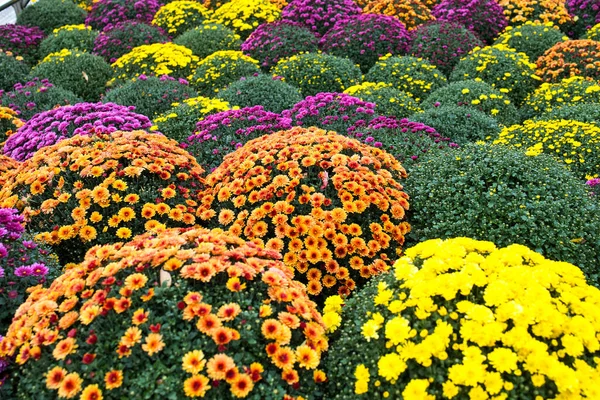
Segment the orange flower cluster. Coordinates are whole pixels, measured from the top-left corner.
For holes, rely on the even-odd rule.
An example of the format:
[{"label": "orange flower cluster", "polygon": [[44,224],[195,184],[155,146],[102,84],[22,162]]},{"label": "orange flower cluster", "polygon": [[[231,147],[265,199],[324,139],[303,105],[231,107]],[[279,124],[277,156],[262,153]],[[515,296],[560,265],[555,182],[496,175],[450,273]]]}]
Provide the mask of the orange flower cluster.
[{"label": "orange flower cluster", "polygon": [[15,111],[10,108],[0,106],[0,146],[3,146],[6,139],[16,132],[17,129],[24,125],[24,121],[23,121],[17,117],[18,115]]},{"label": "orange flower cluster", "polygon": [[558,25],[562,25],[571,22],[572,18],[566,6],[566,0],[498,0],[498,2],[504,9],[504,13],[511,25],[519,25],[528,21],[536,23],[545,23],[552,22]]},{"label": "orange flower cluster", "polygon": [[345,296],[367,279],[388,269],[388,264],[401,254],[404,236],[411,228],[404,218],[408,205],[407,196],[398,180],[407,176],[405,170],[393,156],[380,149],[365,145],[353,139],[315,128],[296,127],[253,140],[225,158],[223,164],[206,178],[207,189],[203,195],[197,215],[211,226],[220,226],[237,236],[253,241],[284,254],[284,263],[302,275],[299,279],[307,284],[308,293],[313,296],[337,293]]},{"label": "orange flower cluster", "polygon": [[11,158],[4,155],[0,155],[0,186],[3,187],[10,178],[10,177],[17,169],[21,163]]},{"label": "orange flower cluster", "polygon": [[556,44],[539,57],[537,61],[537,70],[536,74],[542,78],[545,82],[557,83],[564,79],[575,76],[579,76],[596,80],[600,79],[600,42],[589,40],[569,40],[571,41],[560,42]]},{"label": "orange flower cluster", "polygon": [[[282,398],[286,392],[272,397],[273,390],[284,384],[289,395],[308,393],[327,378],[318,368],[322,353],[328,346],[322,319],[302,284],[292,280],[293,272],[277,260],[281,255],[218,230],[199,229],[168,229],[159,234],[146,234],[135,238],[129,243],[94,247],[87,254],[83,262],[70,268],[47,289],[36,288],[18,311],[0,348],[0,356],[15,356],[23,374],[19,390],[29,393],[45,381],[44,390],[69,398],[79,393],[111,391],[111,398],[127,397],[133,387],[140,399],[149,393],[177,393],[179,397],[203,397],[209,390],[211,398],[244,397],[253,391],[272,394],[263,398]],[[158,353],[169,374],[158,382],[154,379],[142,384],[144,377],[153,370],[153,359]],[[169,274],[170,285],[158,286],[159,275]],[[147,393],[136,392],[145,386]]]},{"label": "orange flower cluster", "polygon": [[435,17],[432,16],[429,8],[421,0],[375,0],[366,2],[362,13],[369,14],[383,14],[397,17],[409,30],[429,21],[435,20]]},{"label": "orange flower cluster", "polygon": [[0,206],[19,208],[32,230],[39,232],[37,238],[53,246],[63,263],[81,260],[87,249],[97,244],[113,243],[147,231],[158,231],[167,227],[181,227],[194,225],[196,219],[194,215],[197,205],[194,199],[197,191],[201,190],[204,171],[190,155],[178,146],[176,142],[158,134],[150,134],[143,131],[136,131],[90,136],[79,135],[40,150],[30,159],[20,164],[16,172],[0,190]]}]

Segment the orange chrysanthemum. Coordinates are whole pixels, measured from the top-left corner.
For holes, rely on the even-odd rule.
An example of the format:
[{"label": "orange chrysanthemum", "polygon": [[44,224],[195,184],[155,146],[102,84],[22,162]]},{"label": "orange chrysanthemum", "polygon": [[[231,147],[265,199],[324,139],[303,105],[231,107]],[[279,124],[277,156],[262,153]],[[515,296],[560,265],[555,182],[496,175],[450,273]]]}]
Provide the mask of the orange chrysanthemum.
[{"label": "orange chrysanthemum", "polygon": [[142,349],[150,356],[154,355],[156,353],[161,351],[165,347],[165,343],[162,340],[162,335],[157,333],[150,333],[146,338],[146,342],[142,345]]},{"label": "orange chrysanthemum", "polygon": [[75,397],[81,390],[81,385],[83,381],[80,376],[75,371],[66,375],[62,381],[58,390],[58,396],[69,399]]},{"label": "orange chrysanthemum", "polygon": [[225,379],[226,373],[229,369],[235,368],[235,364],[232,358],[225,354],[217,354],[211,358],[208,362],[206,366],[208,375],[212,379],[216,380],[220,380]]},{"label": "orange chrysanthemum", "polygon": [[64,368],[57,366],[49,371],[46,376],[46,387],[50,389],[58,389],[66,376],[68,372]]},{"label": "orange chrysanthemum", "polygon": [[209,383],[209,379],[202,375],[194,375],[184,381],[184,392],[187,397],[204,397],[205,393],[210,389]]},{"label": "orange chrysanthemum", "polygon": [[105,387],[110,390],[118,388],[122,385],[123,381],[123,375],[122,371],[118,370],[112,370],[108,372],[105,375],[104,379]]},{"label": "orange chrysanthemum", "polygon": [[204,353],[200,350],[194,350],[188,353],[183,357],[182,364],[183,371],[193,374],[198,374],[203,369],[206,364],[206,360],[204,358]]}]

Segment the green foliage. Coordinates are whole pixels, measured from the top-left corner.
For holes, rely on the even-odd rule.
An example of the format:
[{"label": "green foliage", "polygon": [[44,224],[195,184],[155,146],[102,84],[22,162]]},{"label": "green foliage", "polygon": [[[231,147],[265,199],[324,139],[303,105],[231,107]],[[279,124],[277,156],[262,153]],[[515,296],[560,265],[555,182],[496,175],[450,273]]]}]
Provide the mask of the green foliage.
[{"label": "green foliage", "polygon": [[86,16],[86,12],[70,0],[40,0],[24,8],[17,18],[16,24],[22,25],[37,26],[41,28],[44,33],[49,34],[56,28],[66,25],[70,25],[83,24]]},{"label": "green foliage", "polygon": [[295,87],[276,78],[269,75],[259,74],[255,76],[244,77],[230,85],[218,94],[219,98],[241,108],[246,107],[250,107],[259,105],[268,111],[279,113],[284,110],[292,108],[295,104],[302,100],[299,90]]},{"label": "green foliage", "polygon": [[544,23],[527,21],[525,24],[514,27],[509,25],[502,34],[495,40],[494,44],[503,44],[514,49],[518,52],[522,52],[528,55],[530,61],[534,62],[547,50],[557,43],[568,40],[568,37],[563,34],[559,28],[551,23]]},{"label": "green foliage", "polygon": [[593,204],[583,184],[569,170],[547,155],[529,156],[520,151],[497,145],[480,145],[470,144],[450,153],[439,153],[420,164],[412,170],[405,187],[411,198],[409,216],[412,228],[411,235],[407,239],[414,243],[433,238],[467,237],[494,242],[498,246],[504,246],[514,243],[523,244],[551,259],[573,263],[583,269],[593,282],[598,282],[597,260],[600,255],[600,243],[597,233],[600,228],[597,205]]},{"label": "green foliage", "polygon": [[395,117],[399,119],[405,118],[414,113],[422,111],[416,101],[407,93],[382,82],[377,84],[370,82],[363,82],[362,84],[353,86],[346,89],[343,93],[359,98],[364,101],[375,103],[375,111],[378,115]]},{"label": "green foliage", "polygon": [[214,23],[206,23],[189,30],[177,37],[173,42],[191,49],[194,55],[198,56],[201,60],[216,52],[224,50],[239,50],[241,45],[240,37],[231,30],[223,25]]},{"label": "green foliage", "polygon": [[29,69],[26,64],[14,57],[0,51],[0,71],[3,71],[0,75],[0,90],[8,90],[12,89],[13,85],[18,82],[23,82],[29,71]]},{"label": "green foliage", "polygon": [[99,33],[100,32],[88,28],[86,29],[62,29],[47,36],[40,45],[38,52],[39,57],[42,59],[51,53],[58,52],[63,49],[77,50],[84,52],[91,53],[94,47],[94,42]]},{"label": "green foliage", "polygon": [[587,103],[585,104],[579,104],[567,105],[557,108],[555,108],[542,114],[538,115],[533,119],[537,120],[559,120],[563,119],[568,120],[573,120],[588,123],[593,123],[600,126],[600,103]]},{"label": "green foliage", "polygon": [[200,95],[208,97],[212,97],[232,83],[243,77],[252,75],[260,72],[257,61],[245,55],[240,51],[223,50],[215,52],[198,63],[195,73],[191,81],[192,86],[197,90]]}]

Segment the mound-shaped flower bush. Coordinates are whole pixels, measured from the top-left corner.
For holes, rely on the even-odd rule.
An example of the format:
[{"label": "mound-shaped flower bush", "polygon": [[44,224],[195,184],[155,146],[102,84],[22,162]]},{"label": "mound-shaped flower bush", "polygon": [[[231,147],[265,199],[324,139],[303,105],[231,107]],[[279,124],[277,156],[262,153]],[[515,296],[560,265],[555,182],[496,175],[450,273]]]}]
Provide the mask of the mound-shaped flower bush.
[{"label": "mound-shaped flower bush", "polygon": [[197,162],[207,171],[212,171],[222,163],[225,156],[241,147],[250,140],[279,131],[291,128],[290,118],[284,119],[278,114],[267,111],[261,106],[254,106],[220,112],[206,117],[198,122],[192,135],[181,141],[180,146],[185,149],[196,158]]},{"label": "mound-shaped flower bush", "polygon": [[409,217],[413,229],[409,238],[413,244],[427,239],[470,236],[479,240],[489,240],[502,247],[516,242],[534,249],[550,259],[570,262],[582,268],[592,278],[595,285],[598,281],[597,260],[600,254],[600,244],[597,234],[600,224],[597,210],[581,181],[568,169],[549,156],[542,154],[537,156],[527,155],[522,151],[499,145],[467,145],[453,151],[438,153],[413,168],[406,183],[406,189],[410,196],[411,211]]},{"label": "mound-shaped flower bush", "polygon": [[127,107],[111,103],[77,103],[79,104],[59,107],[36,115],[30,119],[11,136],[6,142],[3,150],[4,154],[21,161],[31,158],[36,151],[43,147],[49,146],[75,135],[108,134],[117,131],[129,131],[146,129],[151,127],[152,123],[146,116],[135,113],[133,107]]},{"label": "mound-shaped flower bush", "polygon": [[23,62],[23,58],[19,56],[15,57],[10,53],[6,53],[0,50],[0,69],[3,71],[0,77],[0,90],[9,90],[16,84],[23,81],[31,69]]},{"label": "mound-shaped flower bush", "polygon": [[[37,289],[20,309],[6,337],[0,346],[0,355],[17,355],[20,374],[17,395],[21,397],[81,397],[85,399],[130,396],[132,392],[141,397],[183,398],[190,397],[263,399],[275,400],[287,395],[313,399],[321,393],[315,382],[322,383],[326,379],[324,372],[318,369],[322,353],[329,346],[321,316],[302,285],[292,280],[292,273],[279,259],[280,255],[220,231],[175,229],[137,237],[128,243],[97,247],[88,252],[84,261],[68,270],[48,289]],[[41,349],[39,357],[32,354],[30,347]],[[19,332],[31,332],[25,339]],[[168,276],[168,284],[163,282],[162,276]]]},{"label": "mound-shaped flower bush", "polygon": [[323,35],[334,26],[336,22],[347,17],[361,14],[363,10],[352,0],[291,0],[286,7],[282,9],[281,15],[282,19],[302,24],[319,36]]},{"label": "mound-shaped flower bush", "polygon": [[415,100],[419,103],[425,99],[428,93],[448,84],[444,74],[433,65],[427,61],[422,59],[409,56],[397,57],[390,57],[384,56],[373,66],[365,76],[365,81],[374,82],[383,82],[391,85],[396,88],[411,94]]},{"label": "mound-shaped flower bush", "polygon": [[52,109],[57,106],[80,103],[84,100],[70,91],[54,85],[46,79],[33,78],[33,80],[23,83],[14,84],[13,91],[7,92],[0,91],[0,100],[1,104],[14,110],[18,113],[20,119],[27,120],[37,113]]},{"label": "mound-shaped flower bush", "polygon": [[191,50],[185,47],[171,42],[165,43],[155,43],[136,47],[119,58],[111,65],[114,72],[115,77],[112,81],[121,82],[126,81],[144,75],[152,75],[157,76],[168,75],[176,78],[191,79],[194,73],[199,58],[193,54]]},{"label": "mound-shaped flower bush", "polygon": [[412,29],[427,22],[435,19],[431,14],[430,10],[421,0],[374,0],[372,1],[368,1],[363,10],[364,13],[373,14],[383,14],[395,17],[405,25],[407,29]]},{"label": "mound-shaped flower bush", "polygon": [[[587,39],[596,41],[600,41],[600,23],[599,23],[590,28],[583,37],[582,35],[582,39]],[[600,11],[599,13],[599,20],[600,18]]]},{"label": "mound-shaped flower bush", "polygon": [[268,70],[282,59],[301,53],[305,53],[317,52],[318,48],[318,40],[314,33],[308,28],[299,23],[286,20],[259,25],[244,42],[241,47],[242,51],[248,56],[259,61],[262,68]]},{"label": "mound-shaped flower bush", "polygon": [[190,87],[187,81],[181,79],[177,80],[169,76],[155,77],[147,77],[141,74],[136,80],[130,81],[107,92],[103,99],[104,102],[110,102],[127,106],[135,106],[136,112],[154,118],[170,109],[173,103],[180,102],[197,96],[196,91]]},{"label": "mound-shaped flower bush", "polygon": [[133,21],[123,21],[102,31],[95,40],[94,44],[93,53],[103,57],[108,63],[113,63],[133,49],[139,46],[155,43],[162,43],[167,42],[169,38],[162,29],[141,22]]},{"label": "mound-shaped flower bush", "polygon": [[278,113],[290,108],[302,100],[299,89],[285,82],[283,82],[281,78],[263,74],[256,74],[255,76],[243,77],[238,81],[231,84],[225,89],[219,92],[218,98],[228,102],[229,104],[240,107],[250,107],[260,105],[266,110]]},{"label": "mound-shaped flower bush", "polygon": [[494,88],[480,79],[453,82],[431,93],[421,105],[425,109],[442,106],[452,106],[450,105],[473,107],[491,116],[504,125],[511,125],[519,122],[519,113],[513,102],[508,97],[504,89],[498,90]]},{"label": "mound-shaped flower bush", "polygon": [[0,48],[5,52],[10,52],[15,56],[19,56],[23,57],[24,61],[30,65],[33,65],[38,59],[37,50],[41,41],[45,38],[45,34],[38,26],[28,26],[12,24],[0,25]]},{"label": "mound-shaped flower bush", "polygon": [[591,103],[600,103],[600,83],[575,76],[570,78],[565,79],[558,83],[544,83],[533,92],[526,100],[519,111],[520,111],[523,120],[530,119],[542,113],[550,112],[554,109],[567,105],[573,105]]},{"label": "mound-shaped flower bush", "polygon": [[379,58],[388,54],[393,55],[402,55],[406,54],[409,37],[405,25],[396,18],[391,16],[378,14],[364,14],[348,17],[337,22],[320,40],[320,48],[325,52],[336,56],[349,58],[356,64],[360,65],[362,71],[366,72],[377,62]]},{"label": "mound-shaped flower bush", "polygon": [[58,86],[71,91],[84,100],[90,102],[98,101],[100,97],[104,92],[107,83],[111,78],[113,74],[110,65],[102,58],[98,56],[76,50],[62,49],[61,51],[49,54],[29,72],[29,79],[35,78],[46,79]]},{"label": "mound-shaped flower bush", "polygon": [[280,8],[268,0],[232,0],[226,2],[213,12],[209,21],[225,25],[236,32],[244,41],[256,27],[263,23],[270,23],[280,19],[281,13]]},{"label": "mound-shaped flower bush", "polygon": [[0,334],[6,333],[17,309],[27,298],[27,289],[40,284],[47,287],[61,272],[61,268],[58,264],[56,256],[52,254],[48,247],[36,243],[30,235],[24,232],[24,218],[13,208],[1,208],[0,213],[0,300],[2,304],[0,311]]},{"label": "mound-shaped flower bush", "polygon": [[154,16],[160,7],[160,3],[156,0],[146,0],[142,1],[136,0],[99,0],[94,2],[85,22],[89,26],[100,31],[111,28],[119,23],[126,21],[136,21],[148,24],[152,22]]},{"label": "mound-shaped flower bush", "polygon": [[349,87],[343,92],[367,102],[375,103],[375,111],[378,115],[387,116],[392,116],[401,119],[421,110],[417,102],[407,93],[395,88],[391,85],[381,82],[377,83],[367,82],[363,82],[362,84]]},{"label": "mound-shaped flower bush", "polygon": [[[492,243],[463,237],[443,241],[438,239],[425,241],[407,250],[406,255],[394,265],[393,272],[375,281],[337,310],[341,313],[340,337],[331,348],[327,362],[330,399],[355,399],[400,396],[405,399],[478,398],[511,398],[518,395],[527,398],[550,398],[597,393],[596,383],[600,376],[593,361],[600,347],[596,336],[600,330],[597,318],[597,308],[600,303],[600,291],[588,284],[580,269],[568,263],[551,261],[521,244],[498,248]],[[567,302],[557,301],[557,297],[572,299]]]},{"label": "mound-shaped flower bush", "polygon": [[27,7],[24,7],[17,17],[16,24],[40,28],[46,36],[51,33],[55,29],[65,25],[74,24],[83,24],[87,14],[83,9],[78,6],[71,0],[40,0],[31,4]]},{"label": "mound-shaped flower bush", "polygon": [[564,25],[570,23],[572,19],[566,6],[566,0],[525,0],[497,0],[500,5],[504,8],[504,13],[508,20],[509,24],[517,26],[522,24],[528,21],[540,23],[545,23],[552,22],[558,25]]},{"label": "mound-shaped flower bush", "polygon": [[200,95],[210,97],[215,95],[230,84],[246,76],[251,76],[256,73],[260,72],[258,61],[245,55],[240,51],[225,50],[227,51],[217,51],[199,62],[194,75],[191,80],[192,84],[196,89]]},{"label": "mound-shaped flower bush", "polygon": [[88,135],[78,135],[41,149],[30,159],[20,165],[12,180],[0,190],[0,200],[4,207],[16,207],[23,210],[29,229],[37,233],[37,238],[53,246],[62,262],[80,261],[87,250],[97,244],[114,243],[147,231],[156,231],[169,227],[191,226],[196,222],[193,213],[195,193],[201,189],[203,170],[188,153],[178,147],[177,143],[161,135],[147,133],[143,131],[123,132],[118,131],[111,134]]},{"label": "mound-shaped flower bush", "polygon": [[548,154],[565,164],[581,179],[588,177],[597,178],[600,172],[600,127],[593,123],[587,123],[571,120],[526,121],[521,125],[514,125],[503,130],[494,142],[496,144],[502,144],[521,149],[532,155],[544,153]]},{"label": "mound-shaped flower bush", "polygon": [[600,42],[589,40],[572,40],[557,43],[537,59],[537,75],[541,77],[545,82],[555,83],[563,79],[575,76],[588,77],[597,81],[600,77]]},{"label": "mound-shaped flower bush", "polygon": [[518,52],[522,52],[528,55],[530,61],[534,62],[547,50],[556,44],[568,40],[568,37],[563,34],[557,26],[550,22],[545,24],[528,21],[523,24],[515,27],[509,25],[502,34],[496,39],[495,44],[503,44],[510,48],[514,49]]},{"label": "mound-shaped flower bush", "polygon": [[18,113],[12,109],[7,107],[0,107],[0,144],[3,146],[6,139],[15,133],[17,129],[24,125],[25,122],[18,117]]},{"label": "mound-shaped flower bush", "polygon": [[219,99],[215,99],[199,96],[177,102],[172,104],[172,108],[152,120],[154,123],[153,130],[157,130],[172,139],[181,142],[189,136],[194,131],[197,122],[201,120],[208,115],[225,111],[230,109],[229,103]]},{"label": "mound-shaped flower bush", "polygon": [[275,75],[283,77],[285,81],[299,88],[303,96],[313,96],[322,92],[341,92],[347,88],[361,82],[362,78],[362,74],[360,68],[349,59],[326,54],[316,53],[306,53],[292,56],[281,60],[272,68],[271,72]]},{"label": "mound-shaped flower bush", "polygon": [[415,57],[426,59],[435,66],[447,76],[448,76],[454,67],[464,55],[468,54],[472,49],[478,46],[483,46],[483,42],[472,32],[459,23],[441,20],[418,26],[410,32],[409,54]]},{"label": "mound-shaped flower bush", "polygon": [[63,49],[77,50],[90,53],[93,49],[95,40],[99,33],[91,28],[82,24],[80,25],[67,25],[56,29],[42,41],[38,50],[38,58],[45,58],[48,54],[61,51]]},{"label": "mound-shaped flower bush", "polygon": [[169,34],[174,37],[178,36],[189,30],[201,25],[209,17],[210,13],[199,1],[178,0],[169,2],[161,7],[153,17],[152,24],[163,29]]},{"label": "mound-shaped flower bush", "polygon": [[563,119],[568,120],[573,120],[588,123],[593,123],[600,126],[600,103],[591,103],[587,104],[582,104],[566,105],[536,116],[535,119],[548,120],[559,120]]},{"label": "mound-shaped flower bush", "polygon": [[443,0],[432,9],[432,15],[438,20],[442,20],[454,22],[464,25],[468,29],[473,32],[483,41],[488,44],[492,43],[497,36],[508,24],[507,18],[504,15],[503,9],[496,0]]},{"label": "mound-shaped flower bush", "polygon": [[222,164],[206,178],[207,190],[203,195],[197,215],[209,225],[222,227],[232,234],[263,244],[268,248],[284,253],[284,263],[296,270],[296,278],[307,284],[308,293],[315,297],[335,293],[347,295],[371,277],[387,270],[389,262],[401,252],[404,236],[411,228],[404,218],[408,202],[400,181],[406,176],[406,172],[394,157],[379,149],[362,144],[356,140],[312,127],[282,131],[253,140],[225,158]]},{"label": "mound-shaped flower bush", "polygon": [[531,63],[525,53],[518,53],[503,44],[499,44],[482,48],[476,48],[456,65],[450,76],[450,81],[480,78],[495,88],[504,92],[518,105],[538,86],[540,79],[535,73],[535,64]]},{"label": "mound-shaped flower bush", "polygon": [[191,29],[178,36],[174,41],[174,43],[190,49],[195,56],[201,60],[218,51],[231,50],[231,51],[240,50],[241,42],[239,35],[235,34],[234,31],[221,24],[209,23],[208,22]]}]

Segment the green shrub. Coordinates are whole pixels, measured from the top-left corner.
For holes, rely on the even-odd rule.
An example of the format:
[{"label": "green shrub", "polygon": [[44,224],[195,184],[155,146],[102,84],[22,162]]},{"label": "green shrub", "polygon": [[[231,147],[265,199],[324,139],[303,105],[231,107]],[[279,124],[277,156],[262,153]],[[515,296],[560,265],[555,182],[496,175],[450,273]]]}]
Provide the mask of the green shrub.
[{"label": "green shrub", "polygon": [[22,62],[22,57],[14,57],[0,50],[0,71],[3,71],[0,75],[0,90],[10,90],[17,82],[22,82],[29,72],[28,66]]},{"label": "green shrub", "polygon": [[255,76],[247,77],[243,77],[238,81],[231,84],[224,90],[220,91],[218,98],[226,101],[230,104],[241,108],[261,105],[265,110],[278,113],[284,110],[292,108],[295,104],[302,100],[302,96],[297,88],[286,83],[280,79],[268,75],[258,74]]},{"label": "green shrub", "polygon": [[41,62],[32,69],[29,75],[30,78],[46,78],[51,82],[73,92],[88,102],[94,102],[99,100],[101,94],[105,92],[106,84],[112,76],[112,71],[110,66],[102,57],[74,50],[64,49],[59,52],[50,54],[44,58]]},{"label": "green shrub", "polygon": [[388,57],[386,56],[381,58],[369,71],[365,76],[366,81],[378,83],[383,82],[389,84],[398,89],[410,93],[418,103],[422,102],[427,96],[431,92],[446,85],[447,81],[444,75],[434,66],[427,61],[422,59],[410,56],[396,57]]},{"label": "green shrub", "polygon": [[94,42],[99,33],[90,27],[69,25],[68,26],[56,29],[48,36],[44,39],[40,45],[38,52],[39,57],[43,58],[52,53],[59,52],[63,49],[77,50],[84,52],[91,53],[94,47]]},{"label": "green shrub", "polygon": [[348,59],[320,53],[306,53],[292,56],[281,60],[273,67],[271,71],[273,75],[283,76],[284,81],[299,88],[303,96],[312,96],[322,92],[342,92],[349,87],[358,84],[362,81],[362,74],[359,67],[355,65]]},{"label": "green shrub", "polygon": [[582,268],[597,282],[598,273],[597,262],[600,252],[600,245],[597,233],[600,226],[597,209],[580,180],[565,167],[547,155],[528,156],[524,152],[497,145],[485,145],[469,144],[451,153],[439,153],[413,168],[405,187],[411,198],[410,218],[412,230],[409,240],[414,243],[433,238],[470,237],[480,240],[487,240],[501,246],[517,243],[527,246],[550,259],[570,262]]},{"label": "green shrub", "polygon": [[563,119],[568,120],[573,120],[588,123],[593,123],[600,126],[600,103],[591,103],[587,104],[582,104],[566,105],[552,110],[536,116],[534,120],[559,120]]},{"label": "green shrub", "polygon": [[540,78],[535,75],[536,65],[530,62],[526,54],[517,52],[503,44],[474,49],[468,56],[460,60],[450,76],[450,81],[455,81],[479,78],[486,82],[495,88],[507,94],[518,107],[529,93],[533,92],[538,85]]},{"label": "green shrub", "polygon": [[378,83],[364,82],[362,84],[349,87],[343,92],[358,98],[364,101],[375,103],[375,111],[378,115],[395,117],[399,119],[405,118],[414,113],[422,111],[416,101],[407,93],[401,90],[395,88],[388,84],[382,82]]},{"label": "green shrub", "polygon": [[40,0],[24,8],[22,12],[18,15],[16,23],[20,25],[38,26],[46,35],[51,34],[54,29],[66,25],[75,25],[85,23],[86,12],[70,0]]},{"label": "green shrub", "polygon": [[200,95],[208,97],[212,97],[233,82],[238,81],[241,77],[250,76],[261,71],[257,61],[245,55],[240,51],[235,51],[227,50],[225,51],[217,51],[198,63],[195,73],[191,81],[192,86],[197,90]]},{"label": "green shrub", "polygon": [[431,93],[421,105],[425,109],[440,106],[448,106],[452,105],[473,107],[493,117],[500,123],[504,125],[511,125],[519,122],[519,113],[513,102],[504,94],[490,85],[480,80],[467,80],[454,82]]},{"label": "green shrub", "polygon": [[178,36],[174,41],[175,44],[181,45],[191,49],[193,54],[199,57],[201,60],[218,51],[230,50],[234,51],[240,49],[241,43],[240,37],[230,29],[220,24],[210,23],[206,23],[197,27],[191,29]]},{"label": "green shrub", "polygon": [[527,21],[525,24],[514,27],[509,25],[502,34],[495,40],[494,44],[503,44],[510,48],[514,49],[518,52],[522,52],[528,55],[530,61],[534,62],[547,50],[557,43],[568,40],[568,37],[563,34],[559,28],[552,23],[543,23]]},{"label": "green shrub", "polygon": [[137,80],[129,81],[107,92],[103,99],[104,102],[111,102],[122,105],[135,106],[136,113],[145,115],[152,119],[165,112],[171,108],[173,103],[180,102],[189,98],[196,97],[197,93],[184,81],[178,80],[167,76],[157,77],[152,77],[140,76]]},{"label": "green shrub", "polygon": [[449,105],[426,109],[424,112],[415,114],[409,117],[410,120],[420,122],[433,128],[442,135],[451,139],[455,144],[464,145],[470,142],[474,142],[488,138],[496,138],[501,130],[499,123],[492,117],[472,107],[464,107],[453,105]]}]

